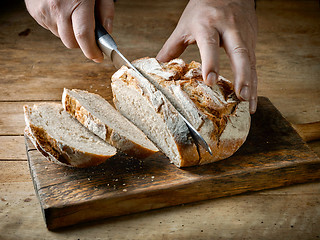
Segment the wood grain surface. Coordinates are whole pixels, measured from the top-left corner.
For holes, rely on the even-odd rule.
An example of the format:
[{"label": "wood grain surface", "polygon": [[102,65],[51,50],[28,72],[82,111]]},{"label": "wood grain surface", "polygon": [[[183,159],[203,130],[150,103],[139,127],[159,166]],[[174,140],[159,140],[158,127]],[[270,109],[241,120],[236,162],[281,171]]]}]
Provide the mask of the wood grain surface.
[{"label": "wood grain surface", "polygon": [[297,131],[304,141],[308,142],[320,139],[320,122],[315,122],[311,123],[299,124],[294,124],[293,126],[296,131]]},{"label": "wood grain surface", "polygon": [[260,97],[257,113],[252,117],[252,124],[249,135],[245,143],[235,155],[228,159],[207,165],[180,169],[171,164],[163,154],[157,153],[145,160],[141,160],[118,155],[99,166],[87,169],[79,169],[60,166],[48,162],[27,139],[27,151],[30,168],[35,188],[39,198],[47,226],[50,230],[82,222],[143,211],[202,200],[234,195],[240,193],[320,180],[320,159],[307,146],[291,126],[281,115],[268,99]]},{"label": "wood grain surface", "polygon": [[[67,49],[57,37],[41,27],[30,17],[25,8],[23,0],[2,0],[0,4],[0,217],[0,239],[10,240],[21,239],[188,239],[320,239],[320,233],[320,183],[301,184],[293,186],[192,203],[97,221],[89,224],[83,224],[54,232],[48,231],[43,220],[40,206],[34,190],[25,152],[23,135],[24,121],[21,107],[24,103],[31,104],[36,101],[60,101],[63,87],[84,89],[98,93],[111,101],[109,79],[114,70],[108,60],[101,64],[96,64],[86,59],[79,49]],[[259,31],[256,51],[259,95],[267,96],[276,107],[290,123],[301,124],[320,121],[320,29],[319,0],[257,0],[257,13],[259,24]],[[119,48],[131,59],[148,56],[155,56],[175,27],[188,0],[156,0],[152,1],[138,0],[122,0],[116,2],[116,10],[113,35],[119,44]],[[221,74],[228,78],[233,79],[227,56],[221,48],[220,60]],[[197,46],[190,46],[182,56],[187,61],[200,59]],[[307,143],[320,156],[320,140]]]}]

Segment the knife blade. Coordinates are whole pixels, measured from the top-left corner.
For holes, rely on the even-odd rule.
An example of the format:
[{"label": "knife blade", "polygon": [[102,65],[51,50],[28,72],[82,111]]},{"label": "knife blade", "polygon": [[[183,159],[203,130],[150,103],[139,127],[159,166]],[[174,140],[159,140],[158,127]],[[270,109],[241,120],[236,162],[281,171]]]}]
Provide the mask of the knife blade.
[{"label": "knife blade", "polygon": [[103,53],[110,58],[114,65],[118,69],[124,65],[132,69],[141,77],[146,79],[158,90],[164,94],[164,95],[177,111],[179,115],[185,122],[190,132],[192,137],[196,143],[204,148],[208,152],[212,155],[212,152],[208,144],[200,134],[184,116],[178,111],[178,107],[167,97],[165,93],[155,86],[148,76],[138,70],[119,50],[116,43],[112,37],[97,20],[96,22],[96,26],[95,30],[96,38],[98,45]]}]

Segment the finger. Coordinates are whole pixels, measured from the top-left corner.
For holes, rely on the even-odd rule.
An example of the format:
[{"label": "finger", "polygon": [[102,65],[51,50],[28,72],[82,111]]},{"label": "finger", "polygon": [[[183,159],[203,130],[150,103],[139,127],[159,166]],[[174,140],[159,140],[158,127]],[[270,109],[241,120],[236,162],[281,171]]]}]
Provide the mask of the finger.
[{"label": "finger", "polygon": [[247,36],[247,39],[251,39],[252,41],[251,47],[250,52],[249,50],[249,55],[251,70],[251,94],[249,102],[249,109],[251,114],[253,114],[256,112],[258,99],[257,98],[257,91],[258,81],[256,67],[256,62],[255,49],[257,32],[253,30],[249,36]]},{"label": "finger", "polygon": [[37,22],[40,25],[44,28],[52,32],[55,36],[59,37],[59,35],[56,21],[54,21],[51,15],[51,14],[47,13],[49,14],[45,15],[43,13],[34,17],[34,18]]},{"label": "finger", "polygon": [[208,34],[208,30],[206,30],[200,31],[195,34],[196,38],[196,40],[200,53],[202,65],[202,72],[203,78],[205,83],[210,86],[214,85],[217,81],[219,74],[219,49],[220,45],[219,34],[215,29],[209,33]]},{"label": "finger", "polygon": [[78,48],[79,46],[75,38],[72,26],[71,20],[67,18],[68,19],[62,19],[60,18],[57,24],[57,31],[63,44],[68,48]]},{"label": "finger", "polygon": [[34,16],[34,17],[39,24],[46,29],[52,32],[55,36],[59,37],[59,35],[57,25],[57,13],[59,8],[57,5],[56,6],[54,1],[48,2],[50,1],[42,1],[38,2],[33,1],[33,4],[37,4],[32,6],[30,10],[36,10],[36,16]]},{"label": "finger", "polygon": [[157,55],[156,57],[158,61],[163,62],[167,62],[173,59],[178,57],[183,53],[187,46],[188,45],[185,40],[183,36],[185,35],[179,33],[181,32],[177,27],[173,32]]},{"label": "finger", "polygon": [[249,56],[249,51],[241,38],[240,34],[236,31],[226,31],[223,35],[222,39],[224,48],[230,59],[233,72],[235,76],[235,90],[237,97],[241,100],[249,101],[251,94],[251,66]]},{"label": "finger", "polygon": [[251,94],[249,102],[249,109],[251,114],[255,113],[257,106],[257,85],[258,81],[257,78],[257,74],[256,70],[255,65],[251,67],[251,75],[252,79],[251,88]]},{"label": "finger", "polygon": [[114,12],[114,1],[112,0],[98,0],[96,3],[96,12],[97,16],[101,23],[109,33],[112,33],[113,26]]},{"label": "finger", "polygon": [[58,28],[56,23],[50,23],[50,26],[49,23],[46,25],[43,23],[44,24],[40,26],[44,26],[43,25],[47,27],[44,27],[57,37],[60,38],[60,36],[58,32]]},{"label": "finger", "polygon": [[35,2],[30,0],[25,0],[25,4],[27,9],[30,14],[35,20],[39,25],[48,30],[49,30],[49,28],[46,23],[47,17],[47,16],[48,15],[44,14],[45,10],[45,5],[43,2],[40,4],[35,4]]},{"label": "finger", "polygon": [[90,1],[85,1],[76,8],[73,12],[71,17],[73,29],[76,40],[85,56],[90,59],[96,62],[103,62],[103,57],[102,53],[96,44],[94,31],[95,27],[94,10],[94,2]]},{"label": "finger", "polygon": [[53,25],[47,25],[46,29],[50,31],[52,32],[50,33],[53,33],[56,37],[60,38],[60,36],[58,32],[58,28],[56,24],[51,24]]}]

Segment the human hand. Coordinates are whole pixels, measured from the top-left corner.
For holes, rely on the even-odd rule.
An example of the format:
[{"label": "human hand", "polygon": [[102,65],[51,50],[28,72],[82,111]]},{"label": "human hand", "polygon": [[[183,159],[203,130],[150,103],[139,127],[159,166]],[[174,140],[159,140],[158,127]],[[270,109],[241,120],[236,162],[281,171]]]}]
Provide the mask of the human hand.
[{"label": "human hand", "polygon": [[197,43],[201,55],[203,79],[207,85],[212,85],[216,83],[219,72],[219,47],[223,47],[230,60],[235,80],[235,90],[237,97],[241,100],[249,101],[251,114],[255,112],[257,104],[257,75],[256,70],[255,47],[257,36],[257,21],[254,4],[254,0],[190,0],[181,17],[175,29],[158,54],[157,59],[163,62],[179,57],[190,44]]},{"label": "human hand", "polygon": [[31,16],[43,27],[51,31],[55,35],[60,38],[64,45],[69,48],[80,48],[86,57],[96,62],[103,62],[103,55],[96,43],[94,30],[95,28],[95,12],[102,25],[110,32],[112,32],[112,25],[114,14],[114,4],[113,0],[79,0],[75,1],[63,0],[25,0],[26,6]]}]

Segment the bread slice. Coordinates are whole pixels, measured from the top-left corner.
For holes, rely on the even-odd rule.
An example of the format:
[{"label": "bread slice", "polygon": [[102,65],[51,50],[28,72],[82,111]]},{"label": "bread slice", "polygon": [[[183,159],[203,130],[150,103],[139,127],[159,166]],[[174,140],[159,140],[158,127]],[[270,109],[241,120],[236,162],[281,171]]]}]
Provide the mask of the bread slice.
[{"label": "bread slice", "polygon": [[[248,134],[250,126],[250,118],[248,102],[241,102],[237,99],[231,82],[220,76],[218,84],[213,87],[206,86],[202,80],[201,63],[193,62],[187,64],[181,59],[175,59],[167,63],[159,63],[155,58],[142,58],[132,63],[149,78],[166,96],[192,125],[197,129],[207,142],[213,151],[213,157],[201,147],[198,147],[199,157],[199,161],[192,161],[192,165],[199,164],[204,164],[224,159],[232,155],[244,142]],[[112,76],[112,85],[115,105],[119,108],[122,108],[121,112],[130,109],[132,105],[131,101],[126,101],[123,95],[129,90],[118,90],[119,86],[125,85],[133,90],[134,82],[141,82],[142,80],[132,74],[133,71],[124,67]],[[156,136],[154,141],[158,147],[157,141],[164,136]],[[176,166],[188,166],[181,162]],[[140,95],[146,95],[145,91],[140,91]],[[160,98],[151,93],[152,97],[156,99]],[[146,129],[145,134],[150,135]],[[133,113],[130,119],[135,117]],[[179,151],[185,151],[182,147]]]},{"label": "bread slice", "polygon": [[24,105],[24,111],[26,126],[26,134],[31,140],[37,149],[49,160],[53,162],[67,166],[80,167],[88,167],[97,165],[103,162],[117,153],[117,150],[101,139],[93,134],[84,127],[76,120],[69,115],[63,108],[61,104],[53,103],[42,103],[31,106]]},{"label": "bread slice", "polygon": [[145,136],[145,134],[127,119],[118,112],[110,103],[100,96],[96,94],[87,92],[87,91],[73,89],[73,90],[64,89],[62,100],[63,105],[65,110],[78,120],[82,124],[95,134],[106,141],[113,146],[131,156],[139,158],[145,158],[158,151],[154,144]]}]

